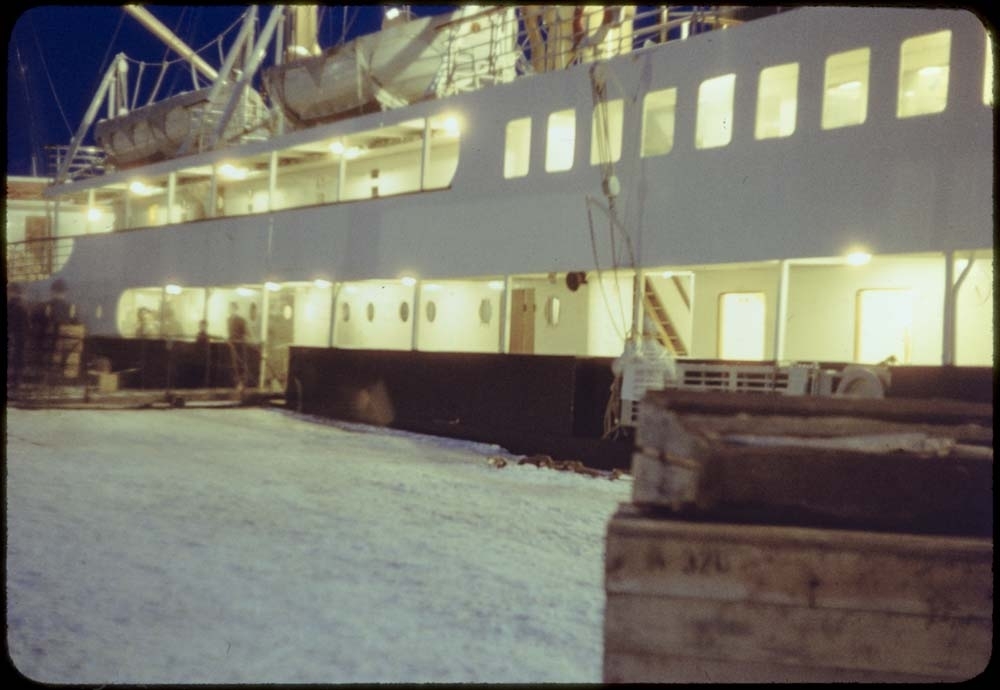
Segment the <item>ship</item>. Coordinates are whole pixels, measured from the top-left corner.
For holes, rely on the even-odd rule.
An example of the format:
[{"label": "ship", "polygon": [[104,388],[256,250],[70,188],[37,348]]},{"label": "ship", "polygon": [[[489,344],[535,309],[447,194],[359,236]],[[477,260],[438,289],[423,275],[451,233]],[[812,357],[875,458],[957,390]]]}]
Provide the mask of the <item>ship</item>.
[{"label": "ship", "polygon": [[224,349],[233,313],[248,324],[241,386],[282,393],[297,408],[528,447],[534,438],[595,439],[628,427],[642,393],[688,377],[690,385],[808,393],[888,395],[915,388],[991,397],[994,333],[994,69],[992,28],[970,10],[912,7],[466,6],[421,18],[405,7],[387,7],[380,31],[328,47],[318,45],[316,6],[249,7],[238,38],[218,68],[210,66],[143,8],[125,8],[186,60],[199,79],[189,91],[138,107],[129,102],[128,59],[116,57],[70,145],[60,148],[37,208],[8,202],[7,273],[33,302],[45,302],[56,279],[69,286],[77,320],[87,334],[82,370],[103,358],[107,371],[139,371],[142,387],[206,386],[212,375],[167,365],[202,332]]}]

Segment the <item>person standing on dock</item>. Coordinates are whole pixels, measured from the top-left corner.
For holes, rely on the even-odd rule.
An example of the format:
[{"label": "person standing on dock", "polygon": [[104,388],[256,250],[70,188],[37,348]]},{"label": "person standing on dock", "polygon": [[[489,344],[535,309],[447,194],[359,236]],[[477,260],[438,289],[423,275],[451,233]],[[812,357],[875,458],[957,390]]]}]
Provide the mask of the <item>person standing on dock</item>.
[{"label": "person standing on dock", "polygon": [[241,389],[246,383],[246,352],[247,322],[239,313],[239,305],[235,302],[230,302],[230,315],[228,319],[228,339],[232,356],[233,364],[234,384]]},{"label": "person standing on dock", "polygon": [[75,347],[73,334],[63,332],[63,327],[75,324],[75,306],[67,299],[68,289],[66,282],[61,278],[56,280],[52,283],[51,290],[52,296],[45,306],[47,333],[44,354],[45,367],[62,376],[65,372],[64,370],[69,354]]},{"label": "person standing on dock", "polygon": [[15,391],[19,386],[24,364],[24,356],[29,322],[28,311],[23,300],[21,286],[17,283],[10,283],[8,287],[7,312],[7,384]]}]

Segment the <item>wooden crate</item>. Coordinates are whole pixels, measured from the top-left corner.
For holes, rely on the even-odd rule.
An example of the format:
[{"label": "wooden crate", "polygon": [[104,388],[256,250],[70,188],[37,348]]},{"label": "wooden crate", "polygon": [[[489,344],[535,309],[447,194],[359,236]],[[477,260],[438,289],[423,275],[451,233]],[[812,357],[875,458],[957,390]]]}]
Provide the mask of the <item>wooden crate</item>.
[{"label": "wooden crate", "polygon": [[993,454],[992,405],[930,400],[815,398],[775,395],[677,391],[648,392],[641,404],[632,464],[634,504],[686,515],[709,515],[715,519],[924,533],[991,536],[993,507]]},{"label": "wooden crate", "polygon": [[955,681],[974,677],[985,669],[992,651],[993,576],[992,540],[984,537],[929,536],[782,526],[698,522],[652,517],[632,505],[622,505],[608,525],[606,548],[606,605],[604,635],[604,682],[870,682]]}]

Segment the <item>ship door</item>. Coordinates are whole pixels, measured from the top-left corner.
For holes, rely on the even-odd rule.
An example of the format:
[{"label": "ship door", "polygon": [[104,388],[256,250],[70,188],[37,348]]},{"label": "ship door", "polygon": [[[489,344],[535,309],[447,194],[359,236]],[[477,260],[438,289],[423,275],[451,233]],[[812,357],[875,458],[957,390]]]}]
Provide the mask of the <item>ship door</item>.
[{"label": "ship door", "polygon": [[289,349],[294,340],[294,332],[296,297],[295,290],[284,286],[281,290],[270,292],[268,298],[267,338],[265,343],[266,363],[263,377],[265,389],[275,389],[284,390],[287,382]]},{"label": "ship door", "polygon": [[509,353],[532,354],[534,350],[535,312],[536,312],[535,291],[532,287],[524,289],[511,289],[510,327],[510,342]]}]

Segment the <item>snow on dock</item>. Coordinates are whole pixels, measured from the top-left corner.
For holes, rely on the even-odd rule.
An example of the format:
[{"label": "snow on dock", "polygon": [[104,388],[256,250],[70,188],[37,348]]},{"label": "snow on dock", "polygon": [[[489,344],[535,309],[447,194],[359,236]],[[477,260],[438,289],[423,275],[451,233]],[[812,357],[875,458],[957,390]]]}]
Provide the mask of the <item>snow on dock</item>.
[{"label": "snow on dock", "polygon": [[6,423],[7,617],[9,654],[16,668],[30,679],[48,683],[110,683],[597,682],[601,681],[604,535],[609,515],[630,496],[630,479],[615,481],[513,464],[498,470],[487,459],[505,452],[497,447],[319,420],[274,409],[239,408],[106,411],[8,409]]}]

